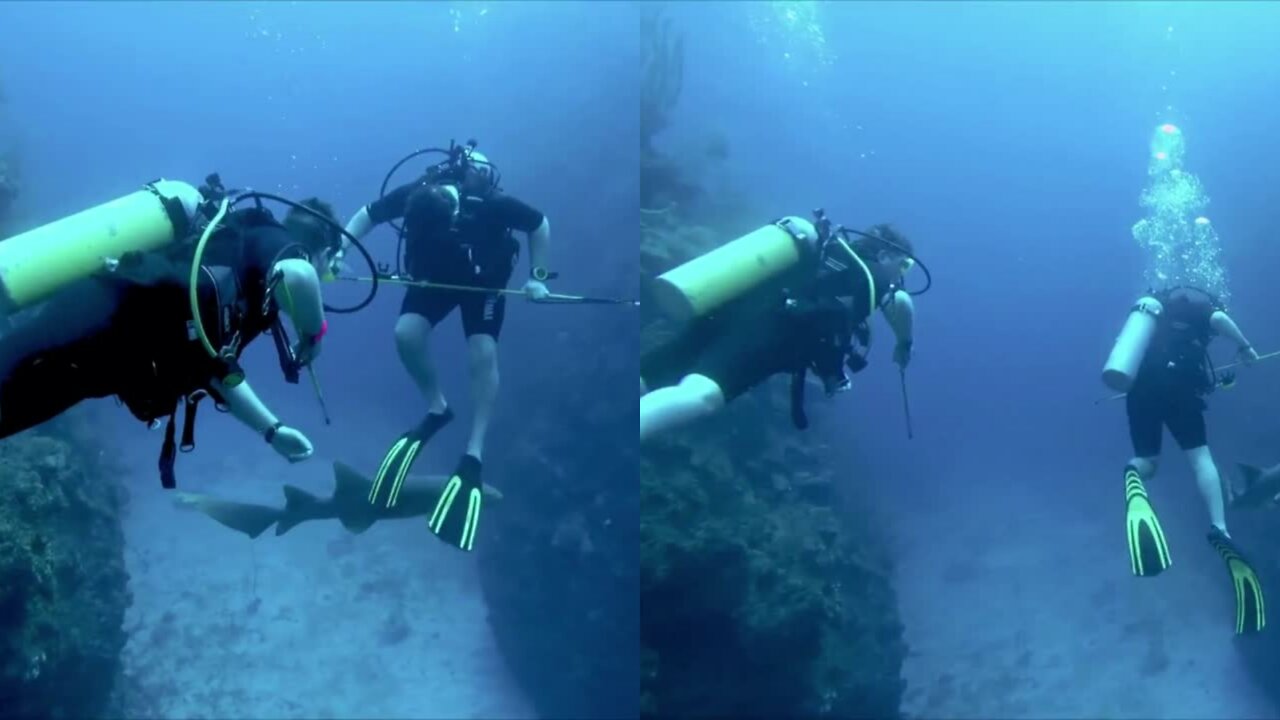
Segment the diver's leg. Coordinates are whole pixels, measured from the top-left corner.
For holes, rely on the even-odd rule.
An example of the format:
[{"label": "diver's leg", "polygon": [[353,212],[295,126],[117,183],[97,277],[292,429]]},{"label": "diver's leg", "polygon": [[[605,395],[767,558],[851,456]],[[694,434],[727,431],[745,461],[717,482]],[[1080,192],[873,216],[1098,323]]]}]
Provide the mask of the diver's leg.
[{"label": "diver's leg", "polygon": [[461,309],[464,332],[467,337],[469,371],[473,403],[473,420],[466,453],[481,461],[488,427],[497,398],[500,380],[497,352],[497,346],[505,316],[506,297],[496,293],[492,295],[475,295],[462,302]]},{"label": "diver's leg", "polygon": [[428,403],[430,414],[443,414],[448,405],[438,384],[438,375],[430,353],[432,329],[453,307],[440,302],[441,298],[433,298],[427,290],[420,288],[411,288],[406,294],[395,328],[396,347],[402,364],[413,380]]},{"label": "diver's leg", "polygon": [[[101,376],[101,368],[92,365],[101,355],[100,333],[96,333],[81,341],[25,359],[9,369],[6,377],[0,379],[0,440],[42,424],[55,418],[86,399],[107,396],[114,376]],[[0,353],[8,352],[6,338],[0,341]]]},{"label": "diver's leg", "polygon": [[1203,399],[1189,392],[1184,395],[1172,399],[1166,421],[1171,433],[1190,463],[1200,492],[1204,500],[1212,525],[1228,537],[1225,518],[1225,507],[1221,478],[1207,443],[1207,430],[1203,412],[1205,407]]},{"label": "diver's leg", "polygon": [[[0,342],[0,382],[7,387],[0,388],[0,394],[15,392],[16,383],[8,383],[19,367],[44,355],[88,339],[109,329],[120,305],[119,292],[112,286],[95,278],[89,278],[65,287],[6,332]],[[11,403],[0,403],[0,418],[17,407]],[[23,404],[32,402],[32,395],[24,392]],[[15,426],[27,423],[26,419],[15,419]],[[45,415],[42,411],[30,417]],[[45,372],[40,377],[52,377]],[[47,417],[35,422],[43,422]]]},{"label": "diver's leg", "polygon": [[481,461],[485,438],[497,397],[500,379],[497,355],[497,343],[494,337],[486,334],[477,334],[469,337],[467,343],[473,405],[473,420],[466,453]]},{"label": "diver's leg", "polygon": [[1192,467],[1199,490],[1205,502],[1212,525],[1229,537],[1225,517],[1225,507],[1221,477],[1207,445],[1185,450],[1186,455]]},{"label": "diver's leg", "polygon": [[1159,393],[1145,391],[1136,385],[1126,400],[1127,417],[1134,455],[1124,470],[1124,493],[1126,508],[1126,534],[1133,575],[1140,577],[1155,577],[1173,564],[1167,541],[1143,482],[1154,476],[1162,438],[1164,404]]},{"label": "diver's leg", "polygon": [[1128,464],[1136,469],[1144,482],[1150,480],[1155,476],[1158,469],[1158,457],[1141,457],[1135,456],[1130,459]]},{"label": "diver's leg", "polygon": [[1158,469],[1158,459],[1162,446],[1162,436],[1164,425],[1164,412],[1160,394],[1144,386],[1136,386],[1126,397],[1126,417],[1133,453],[1128,465],[1136,469],[1143,481],[1148,481],[1154,477]]},{"label": "diver's leg", "polygon": [[725,396],[719,385],[708,377],[697,373],[686,376],[678,385],[653,390],[641,398],[639,417],[641,442],[656,433],[663,432],[713,414],[726,404]]}]

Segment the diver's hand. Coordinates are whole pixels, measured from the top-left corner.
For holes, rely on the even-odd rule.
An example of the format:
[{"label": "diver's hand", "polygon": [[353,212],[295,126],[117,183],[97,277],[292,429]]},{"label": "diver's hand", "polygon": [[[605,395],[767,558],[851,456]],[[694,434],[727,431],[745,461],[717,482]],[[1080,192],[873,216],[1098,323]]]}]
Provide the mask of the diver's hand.
[{"label": "diver's hand", "polygon": [[841,393],[846,392],[851,389],[851,381],[841,370],[840,374],[822,378],[825,394],[829,398]]},{"label": "diver's hand", "polygon": [[1245,366],[1250,366],[1259,359],[1259,355],[1251,345],[1240,348],[1238,352],[1239,359]]},{"label": "diver's hand", "polygon": [[525,284],[523,290],[530,301],[540,301],[545,299],[550,293],[545,283],[530,278]]},{"label": "diver's hand", "polygon": [[295,362],[301,367],[309,366],[320,355],[322,343],[321,336],[311,338],[304,338],[300,339],[294,343],[292,350]]},{"label": "diver's hand", "polygon": [[280,426],[272,437],[270,443],[274,450],[292,463],[300,462],[311,457],[314,451],[311,442],[298,430],[285,426]]},{"label": "diver's hand", "polygon": [[322,280],[331,280],[337,278],[345,268],[344,260],[345,254],[345,249],[340,249],[333,252],[329,257],[326,264],[326,272]]},{"label": "diver's hand", "polygon": [[894,347],[893,360],[900,368],[904,369],[909,365],[912,353],[913,342],[909,341],[901,341]]}]

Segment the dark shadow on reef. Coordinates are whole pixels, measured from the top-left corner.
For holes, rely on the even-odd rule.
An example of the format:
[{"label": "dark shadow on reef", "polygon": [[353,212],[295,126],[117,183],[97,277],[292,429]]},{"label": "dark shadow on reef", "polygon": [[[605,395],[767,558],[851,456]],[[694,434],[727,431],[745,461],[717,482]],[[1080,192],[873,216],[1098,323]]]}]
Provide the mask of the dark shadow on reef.
[{"label": "dark shadow on reef", "polygon": [[126,639],[122,619],[131,600],[123,557],[124,541],[120,520],[123,495],[119,469],[107,465],[110,459],[93,439],[91,429],[78,423],[82,415],[73,411],[59,420],[0,443],[0,593],[0,718],[87,718],[113,715],[111,694],[121,678],[121,655]]},{"label": "dark shadow on reef", "polygon": [[[579,313],[566,311],[556,317],[559,334],[576,350],[560,345],[550,359],[522,361],[523,371],[503,377],[505,397],[527,399],[519,413],[495,423],[493,435],[507,439],[489,448],[487,463],[502,469],[503,510],[486,513],[485,546],[479,555],[481,579],[495,637],[514,675],[542,718],[636,718],[638,683],[638,490],[635,483],[637,410],[631,388],[639,375],[636,339],[640,328],[637,313],[631,308]],[[634,261],[622,264],[614,277],[601,275],[598,288],[584,287],[584,292],[634,297],[637,274]]]},{"label": "dark shadow on reef", "polygon": [[[646,444],[640,455],[641,708],[643,717],[898,717],[904,685],[900,674],[906,651],[884,536],[852,498],[837,497],[837,487],[850,485],[834,477],[824,460],[830,454],[814,434],[800,435],[789,425],[785,391],[771,383],[737,400],[714,419]],[[646,309],[654,307],[649,289],[655,276],[759,225],[762,219],[740,211],[726,198],[707,199],[687,162],[665,156],[652,144],[678,100],[683,68],[682,38],[654,5],[644,23],[646,60],[642,90],[641,245],[641,297]],[[675,329],[669,321],[645,312],[640,345],[650,347]],[[710,151],[722,160],[728,149],[719,143]]]}]

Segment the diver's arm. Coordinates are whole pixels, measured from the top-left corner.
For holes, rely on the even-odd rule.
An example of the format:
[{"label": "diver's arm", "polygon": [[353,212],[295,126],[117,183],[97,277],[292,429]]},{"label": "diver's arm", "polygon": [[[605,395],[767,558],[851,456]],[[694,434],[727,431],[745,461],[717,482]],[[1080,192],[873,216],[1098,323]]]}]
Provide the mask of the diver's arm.
[{"label": "diver's arm", "polygon": [[[363,239],[372,229],[374,224],[370,215],[368,205],[360,207],[362,208],[350,219],[345,228],[346,232],[358,240]],[[351,240],[344,234],[342,238],[341,254],[345,254],[351,245]]]},{"label": "diver's arm", "polygon": [[322,334],[325,326],[325,317],[319,277],[314,267],[307,261],[295,258],[289,258],[276,263],[272,273],[278,273],[281,277],[276,299],[280,308],[288,314],[295,330],[301,337],[314,338]]},{"label": "diver's arm", "polygon": [[550,234],[549,219],[544,215],[540,224],[532,232],[528,233],[528,239],[530,258],[530,268],[546,268],[550,241]]},{"label": "diver's arm", "polygon": [[1235,342],[1241,351],[1251,349],[1251,345],[1235,323],[1225,312],[1219,310],[1214,312],[1210,319],[1210,324],[1213,330],[1219,334],[1228,338]]},{"label": "diver's arm", "polygon": [[260,435],[264,434],[278,422],[277,418],[260,400],[247,381],[242,381],[234,386],[228,387],[216,379],[210,383],[225,402],[231,414],[247,427]]},{"label": "diver's arm", "polygon": [[893,331],[899,345],[913,343],[914,305],[911,296],[904,291],[898,289],[894,294],[892,300],[884,305],[882,311],[886,319]]}]

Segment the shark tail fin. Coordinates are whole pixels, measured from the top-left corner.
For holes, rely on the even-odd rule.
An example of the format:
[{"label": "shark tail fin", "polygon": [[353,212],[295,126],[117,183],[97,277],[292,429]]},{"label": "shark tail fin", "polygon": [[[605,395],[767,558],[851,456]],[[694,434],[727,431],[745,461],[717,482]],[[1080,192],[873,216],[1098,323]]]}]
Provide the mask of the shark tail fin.
[{"label": "shark tail fin", "polygon": [[279,509],[267,506],[220,500],[212,497],[187,493],[181,493],[175,502],[176,506],[200,511],[224,526],[234,529],[252,538],[256,538],[273,524],[283,520],[283,514]]},{"label": "shark tail fin", "polygon": [[282,535],[308,517],[301,510],[320,501],[317,497],[295,486],[286,484],[282,488],[286,498],[286,507],[281,513],[276,529],[276,536]]}]

